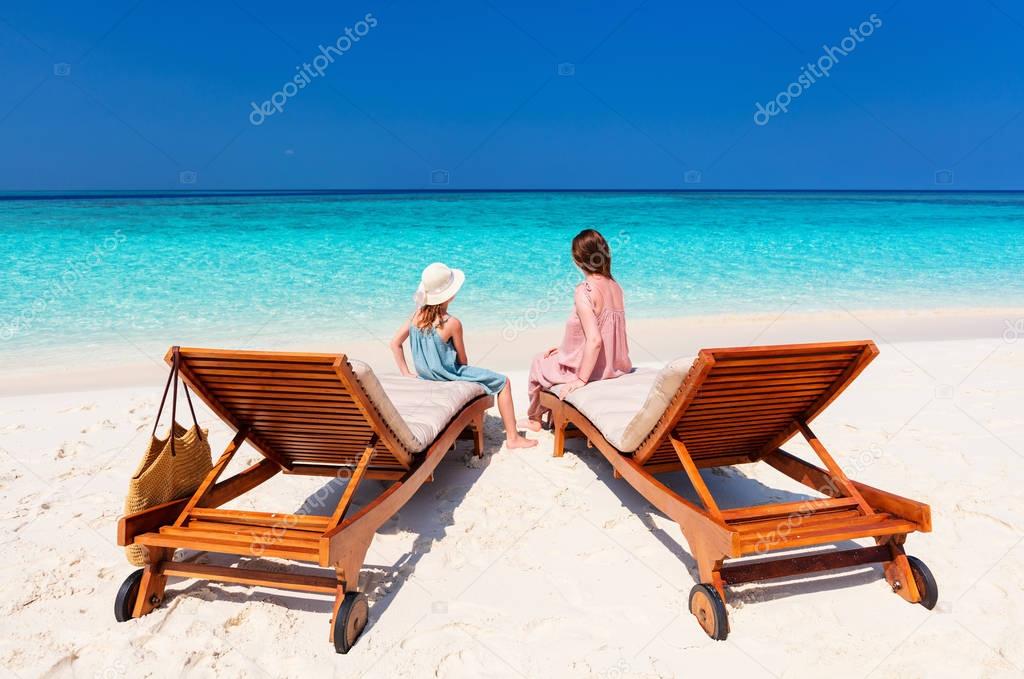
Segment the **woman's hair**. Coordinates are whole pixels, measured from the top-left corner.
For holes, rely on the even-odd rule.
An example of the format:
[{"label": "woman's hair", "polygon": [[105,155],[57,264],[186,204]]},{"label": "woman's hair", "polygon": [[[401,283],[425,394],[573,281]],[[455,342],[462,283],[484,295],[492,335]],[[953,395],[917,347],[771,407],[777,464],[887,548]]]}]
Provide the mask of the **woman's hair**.
[{"label": "woman's hair", "polygon": [[610,279],[614,279],[611,272],[611,254],[609,245],[602,235],[598,231],[591,229],[585,229],[575,236],[572,242],[572,255],[575,262],[584,272],[598,274]]},{"label": "woman's hair", "polygon": [[437,327],[442,327],[446,313],[445,307],[446,303],[430,305],[422,306],[416,316],[415,321],[416,327],[422,330],[428,329],[434,327],[436,322]]}]

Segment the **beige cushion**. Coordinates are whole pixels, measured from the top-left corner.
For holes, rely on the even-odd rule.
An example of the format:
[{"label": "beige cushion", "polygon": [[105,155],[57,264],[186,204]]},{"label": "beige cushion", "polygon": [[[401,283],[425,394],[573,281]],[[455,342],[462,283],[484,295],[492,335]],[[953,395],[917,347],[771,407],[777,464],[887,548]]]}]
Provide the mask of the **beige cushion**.
[{"label": "beige cushion", "polygon": [[[614,447],[623,452],[634,452],[654,427],[679,389],[694,360],[693,356],[674,360],[661,369],[647,368],[638,368],[631,373],[616,378],[592,382],[571,393],[566,400],[574,406],[594,424]],[[563,385],[556,385],[552,390],[557,395]]]},{"label": "beige cushion", "polygon": [[411,451],[420,452],[429,447],[452,419],[469,402],[486,393],[483,387],[476,383],[461,381],[435,381],[404,377],[396,374],[386,374],[378,377],[367,364],[356,360],[349,360],[353,372],[385,422],[404,446]]}]

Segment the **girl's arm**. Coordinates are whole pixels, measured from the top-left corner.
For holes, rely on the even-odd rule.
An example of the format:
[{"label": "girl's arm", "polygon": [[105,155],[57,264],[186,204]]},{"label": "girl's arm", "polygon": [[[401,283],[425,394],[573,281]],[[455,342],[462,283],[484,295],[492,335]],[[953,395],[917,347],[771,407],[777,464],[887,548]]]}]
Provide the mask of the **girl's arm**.
[{"label": "girl's arm", "polygon": [[468,365],[468,360],[463,337],[463,327],[461,323],[457,318],[449,317],[445,324],[445,329],[453,343],[457,354],[457,359],[460,365]]},{"label": "girl's arm", "polygon": [[579,286],[575,293],[575,305],[577,313],[580,319],[585,337],[585,344],[577,379],[565,385],[561,393],[562,400],[570,393],[588,382],[599,357],[603,342],[601,337],[596,315],[583,287]]},{"label": "girl's arm", "polygon": [[409,336],[410,332],[410,325],[408,320],[401,327],[390,342],[390,346],[397,366],[403,376],[410,377],[417,377],[409,370],[404,353],[404,343]]}]

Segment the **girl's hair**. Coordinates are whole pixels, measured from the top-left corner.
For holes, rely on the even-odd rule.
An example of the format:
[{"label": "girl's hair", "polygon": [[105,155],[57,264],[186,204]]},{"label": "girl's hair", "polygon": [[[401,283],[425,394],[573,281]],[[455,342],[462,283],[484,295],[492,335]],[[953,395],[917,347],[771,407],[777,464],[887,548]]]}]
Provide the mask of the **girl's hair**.
[{"label": "girl's hair", "polygon": [[611,254],[609,245],[602,235],[598,231],[591,229],[585,229],[575,236],[572,242],[572,255],[575,262],[584,272],[598,274],[610,279],[614,279],[611,272]]},{"label": "girl's hair", "polygon": [[422,330],[428,329],[434,327],[436,322],[437,327],[442,327],[446,313],[446,303],[432,305],[425,305],[421,307],[416,315],[415,322],[416,327]]}]

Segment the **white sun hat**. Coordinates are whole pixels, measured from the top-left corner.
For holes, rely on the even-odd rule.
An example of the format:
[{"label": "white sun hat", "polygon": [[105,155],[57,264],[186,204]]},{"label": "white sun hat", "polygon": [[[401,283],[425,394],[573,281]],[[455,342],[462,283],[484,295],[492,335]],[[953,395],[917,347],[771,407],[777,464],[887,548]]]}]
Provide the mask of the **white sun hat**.
[{"label": "white sun hat", "polygon": [[444,264],[435,262],[427,266],[423,271],[421,277],[421,282],[415,295],[414,299],[418,306],[440,304],[450,300],[458,291],[466,279],[463,270],[450,268]]}]

